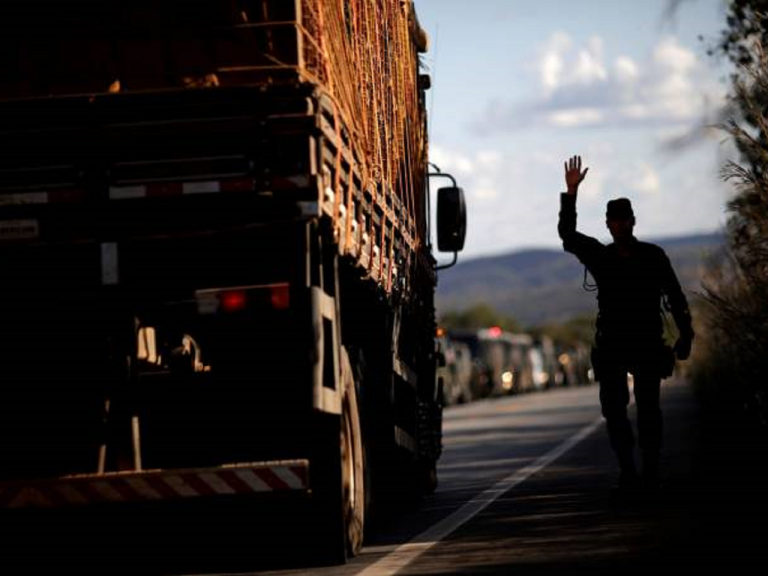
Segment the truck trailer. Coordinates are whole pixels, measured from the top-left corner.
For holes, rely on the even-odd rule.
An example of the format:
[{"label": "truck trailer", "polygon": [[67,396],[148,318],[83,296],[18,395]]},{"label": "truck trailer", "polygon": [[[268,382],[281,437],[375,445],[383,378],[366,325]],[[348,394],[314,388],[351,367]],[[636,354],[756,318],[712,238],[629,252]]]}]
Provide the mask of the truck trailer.
[{"label": "truck trailer", "polygon": [[[441,447],[441,396],[437,388],[434,297],[437,269],[431,239],[425,92],[430,85],[418,62],[427,42],[410,0],[140,0],[97,3],[69,0],[50,6],[0,6],[0,140],[0,489],[0,513],[22,513],[29,508],[128,507],[138,503],[248,501],[265,494],[301,493],[316,514],[326,556],[340,562],[360,550],[368,514],[392,498],[409,498],[434,488]],[[464,246],[465,220],[463,192],[454,185],[437,191],[437,248],[456,253]]]}]

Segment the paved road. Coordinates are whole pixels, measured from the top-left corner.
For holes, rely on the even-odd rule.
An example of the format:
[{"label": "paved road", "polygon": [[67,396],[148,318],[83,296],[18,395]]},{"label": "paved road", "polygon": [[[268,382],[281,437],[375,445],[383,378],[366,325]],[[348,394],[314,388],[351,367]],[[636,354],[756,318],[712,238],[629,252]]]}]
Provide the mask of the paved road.
[{"label": "paved road", "polygon": [[[180,526],[152,530],[152,540],[127,552],[118,545],[102,549],[85,544],[76,553],[68,546],[56,557],[54,567],[64,567],[73,556],[92,555],[94,572],[108,572],[188,574],[293,574],[344,575],[425,574],[586,573],[645,573],[657,566],[723,565],[733,575],[756,558],[761,548],[753,546],[762,530],[765,497],[755,503],[754,496],[764,491],[765,472],[751,455],[766,448],[764,443],[745,444],[743,432],[730,436],[718,430],[718,419],[704,427],[689,389],[681,383],[664,385],[663,395],[666,423],[663,473],[667,480],[665,490],[655,497],[622,498],[612,489],[617,473],[600,419],[596,387],[575,388],[481,402],[445,411],[445,451],[439,468],[440,484],[436,493],[425,500],[417,511],[397,514],[386,520],[358,557],[343,567],[319,568],[307,565],[297,542],[290,538],[292,519],[280,516],[257,517],[233,538],[232,533],[214,542],[179,543]],[[31,545],[27,567],[51,567],[51,561],[36,557]],[[248,555],[236,554],[235,550],[249,549]],[[191,526],[202,519],[188,519]]]}]

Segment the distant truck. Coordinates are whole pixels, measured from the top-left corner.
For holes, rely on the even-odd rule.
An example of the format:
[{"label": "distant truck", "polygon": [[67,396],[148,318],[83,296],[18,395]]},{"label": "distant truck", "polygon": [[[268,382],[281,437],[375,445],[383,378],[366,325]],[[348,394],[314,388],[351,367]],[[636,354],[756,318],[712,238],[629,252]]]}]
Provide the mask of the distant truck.
[{"label": "distant truck", "polygon": [[[74,0],[43,6],[14,3],[0,7],[0,142],[0,462],[0,510],[126,504],[142,501],[244,500],[266,492],[305,493],[321,520],[316,536],[330,559],[341,561],[360,549],[367,512],[390,493],[400,498],[433,488],[441,445],[441,399],[437,398],[434,295],[437,268],[430,239],[425,97],[429,82],[417,63],[427,44],[410,0],[324,2],[320,0],[139,0],[96,3]],[[463,192],[454,185],[438,190],[438,249],[455,253],[464,246],[465,220]]]},{"label": "distant truck", "polygon": [[530,335],[507,332],[496,326],[474,330],[464,329],[450,330],[451,339],[465,344],[469,347],[475,366],[472,378],[473,396],[479,398],[531,391],[535,387],[531,353],[534,341]]},{"label": "distant truck", "polygon": [[[481,398],[506,394],[510,390],[505,385],[505,374],[508,374],[507,346],[503,339],[500,339],[501,333],[489,333],[488,329],[475,330],[469,329],[456,329],[449,332],[451,340],[464,344],[469,348],[473,362],[471,385],[473,398]],[[510,372],[507,381],[511,383]]]},{"label": "distant truck", "polygon": [[556,342],[549,336],[545,335],[541,335],[535,339],[535,346],[534,346],[541,358],[541,369],[540,373],[536,378],[540,387],[555,387],[564,385],[565,375],[558,357]]},{"label": "distant truck", "polygon": [[509,343],[509,364],[511,373],[513,374],[511,391],[515,393],[528,392],[538,389],[542,378],[541,361],[540,355],[533,345],[533,340],[530,335],[521,333],[507,333],[506,338]]},{"label": "distant truck", "polygon": [[442,361],[438,369],[438,384],[442,389],[443,402],[445,406],[470,402],[473,398],[472,384],[473,370],[473,362],[471,352],[467,344],[450,339],[446,334],[438,337],[439,348],[442,355]]}]

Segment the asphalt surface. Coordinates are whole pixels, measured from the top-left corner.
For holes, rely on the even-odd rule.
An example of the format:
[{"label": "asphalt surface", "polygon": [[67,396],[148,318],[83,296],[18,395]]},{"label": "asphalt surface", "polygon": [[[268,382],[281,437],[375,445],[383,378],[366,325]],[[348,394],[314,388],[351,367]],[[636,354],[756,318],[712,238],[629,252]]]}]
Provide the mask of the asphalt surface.
[{"label": "asphalt surface", "polygon": [[289,504],[256,510],[234,526],[227,514],[181,515],[170,520],[143,514],[118,521],[100,516],[63,519],[34,518],[0,538],[0,574],[73,572],[149,574],[387,574],[481,574],[646,573],[653,569],[727,571],[729,575],[760,572],[764,554],[764,527],[768,521],[768,445],[765,432],[751,427],[738,410],[701,411],[685,383],[673,382],[664,385],[661,396],[665,420],[665,447],[661,467],[663,482],[660,492],[625,494],[614,489],[618,472],[600,419],[596,385],[479,402],[445,411],[445,451],[440,463],[438,490],[413,511],[397,510],[383,520],[358,557],[342,567],[318,567],[306,554],[295,529],[303,521],[300,512]]},{"label": "asphalt surface", "polygon": [[665,386],[662,398],[666,425],[664,458],[661,467],[663,482],[660,492],[625,494],[614,488],[617,473],[603,426],[549,466],[519,486],[400,573],[405,574],[593,574],[648,574],[655,570],[739,574],[760,572],[764,559],[766,512],[766,461],[768,445],[732,413],[701,414],[687,386],[680,383]]}]

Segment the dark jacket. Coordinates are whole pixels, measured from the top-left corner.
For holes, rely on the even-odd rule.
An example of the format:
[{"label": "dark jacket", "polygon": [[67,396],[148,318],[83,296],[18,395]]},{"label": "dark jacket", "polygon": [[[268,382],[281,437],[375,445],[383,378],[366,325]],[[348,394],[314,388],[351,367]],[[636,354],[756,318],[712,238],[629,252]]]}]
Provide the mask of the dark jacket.
[{"label": "dark jacket", "polygon": [[691,320],[687,302],[667,255],[661,247],[632,239],[628,256],[619,255],[616,244],[604,245],[596,239],[577,232],[576,227],[576,196],[563,193],[561,197],[558,231],[565,250],[575,255],[586,267],[598,285],[598,298],[597,341],[600,346],[603,341],[615,346],[625,345],[639,351],[657,346],[661,340],[663,328],[661,313],[662,296],[666,297],[680,333],[692,336]]}]

